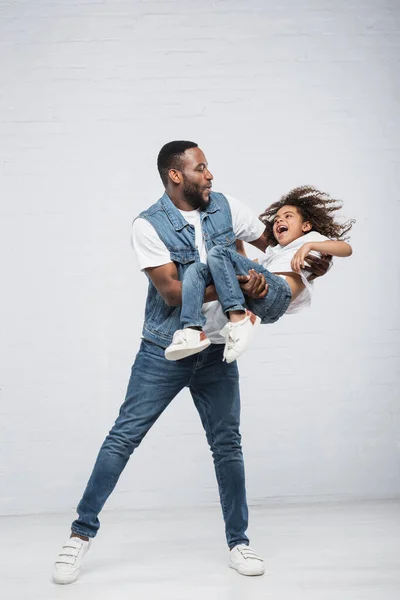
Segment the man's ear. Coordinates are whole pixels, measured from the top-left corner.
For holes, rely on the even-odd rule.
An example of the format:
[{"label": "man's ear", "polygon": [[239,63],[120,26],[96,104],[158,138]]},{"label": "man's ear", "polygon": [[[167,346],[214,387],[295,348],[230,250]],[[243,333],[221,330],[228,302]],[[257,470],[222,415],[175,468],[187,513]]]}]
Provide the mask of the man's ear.
[{"label": "man's ear", "polygon": [[312,227],[312,223],[308,221],[305,221],[304,223],[303,221],[302,230],[305,234],[306,233],[310,231],[311,231]]},{"label": "man's ear", "polygon": [[170,169],[168,172],[168,174],[169,178],[174,182],[172,183],[178,184],[182,183],[183,179],[182,174],[181,172],[175,169]]}]

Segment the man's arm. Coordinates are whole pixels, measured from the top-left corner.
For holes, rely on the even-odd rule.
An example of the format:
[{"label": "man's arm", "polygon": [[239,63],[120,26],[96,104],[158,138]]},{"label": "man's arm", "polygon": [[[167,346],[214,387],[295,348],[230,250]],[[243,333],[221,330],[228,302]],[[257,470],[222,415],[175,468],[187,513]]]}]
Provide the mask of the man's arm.
[{"label": "man's arm", "polygon": [[[168,306],[181,306],[182,302],[182,283],[178,278],[178,270],[174,262],[172,262],[167,264],[160,266],[145,269],[155,287]],[[214,285],[211,285],[206,288],[203,302],[205,303],[213,301],[218,299]]]},{"label": "man's arm", "polygon": [[[182,302],[182,283],[178,278],[178,271],[175,263],[172,262],[164,265],[145,269],[152,282],[168,306],[181,306]],[[238,280],[244,294],[252,298],[261,298],[265,296],[268,289],[265,279],[263,275],[251,270],[247,276],[238,276]],[[214,284],[206,287],[203,303],[219,300],[218,299]]]},{"label": "man's arm", "polygon": [[243,241],[238,239],[236,239],[236,252],[245,257],[247,257],[245,250]]}]

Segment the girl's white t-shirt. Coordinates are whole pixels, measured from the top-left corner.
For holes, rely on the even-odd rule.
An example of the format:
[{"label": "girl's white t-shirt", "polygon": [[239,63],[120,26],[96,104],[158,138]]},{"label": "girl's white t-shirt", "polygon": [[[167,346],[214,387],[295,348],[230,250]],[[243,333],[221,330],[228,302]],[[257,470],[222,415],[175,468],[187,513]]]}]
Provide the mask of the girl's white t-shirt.
[{"label": "girl's white t-shirt", "polygon": [[[172,262],[168,248],[161,240],[151,223],[143,218],[137,218],[132,225],[132,234],[131,241],[141,270],[166,264]],[[250,242],[259,238],[264,231],[265,226],[252,211],[252,210],[231,196],[224,194],[229,204],[231,210],[233,230],[237,239]],[[206,323],[204,330],[212,343],[225,343],[224,338],[220,335],[220,331],[226,323],[227,319],[218,300],[203,304],[202,312],[206,318]],[[198,250],[201,262],[207,263],[207,250],[204,242],[201,225],[201,210],[179,211],[188,223],[193,225],[195,230],[195,243]]]},{"label": "girl's white t-shirt", "polygon": [[[265,254],[260,260],[260,264],[273,273],[283,273],[292,272],[291,261],[294,255],[300,247],[309,242],[321,242],[330,240],[316,231],[312,231],[302,236],[285,246],[270,246],[266,249]],[[307,281],[311,274],[302,269],[300,274],[305,287],[295,300],[292,301],[285,313],[292,314],[298,312],[311,304],[313,289],[313,282]],[[322,255],[318,252],[312,251],[310,254],[317,256]]]}]

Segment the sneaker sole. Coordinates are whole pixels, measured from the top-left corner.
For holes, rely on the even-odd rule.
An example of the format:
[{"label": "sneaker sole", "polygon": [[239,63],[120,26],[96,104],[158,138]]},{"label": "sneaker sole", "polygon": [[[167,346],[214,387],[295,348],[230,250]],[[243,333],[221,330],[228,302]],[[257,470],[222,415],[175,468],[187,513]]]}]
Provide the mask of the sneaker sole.
[{"label": "sneaker sole", "polygon": [[167,353],[165,351],[165,357],[167,360],[174,361],[193,355],[202,351],[208,347],[212,343],[208,340],[204,340],[200,345],[195,348],[189,348],[178,350],[172,350]]},{"label": "sneaker sole", "polygon": [[259,571],[255,572],[253,571],[251,572],[244,568],[239,566],[239,567],[230,562],[229,567],[235,570],[240,574],[246,576],[260,576],[264,574],[265,572],[265,567],[260,568]]},{"label": "sneaker sole", "polygon": [[72,583],[75,582],[79,575],[79,571],[75,573],[68,576],[66,575],[61,575],[59,574],[55,571],[52,576],[53,582],[59,585],[67,585]]}]

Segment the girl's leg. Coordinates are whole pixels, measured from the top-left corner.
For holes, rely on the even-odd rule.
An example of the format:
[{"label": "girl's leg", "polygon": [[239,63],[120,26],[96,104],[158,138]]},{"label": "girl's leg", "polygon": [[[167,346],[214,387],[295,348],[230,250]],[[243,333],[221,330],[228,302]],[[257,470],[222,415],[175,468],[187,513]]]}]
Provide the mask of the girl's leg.
[{"label": "girl's leg", "polygon": [[185,271],[182,282],[182,299],[181,318],[182,328],[202,328],[205,323],[205,318],[202,312],[202,308],[205,290],[207,286],[211,284],[211,277],[209,269],[206,264],[198,262],[190,265]]},{"label": "girl's leg", "polygon": [[172,343],[165,349],[165,357],[169,360],[174,361],[182,359],[202,351],[211,344],[202,329],[205,323],[205,318],[202,312],[202,308],[205,290],[212,280],[208,267],[202,263],[193,263],[185,271],[182,281],[182,293],[181,324],[182,328],[174,332]]},{"label": "girl's leg", "polygon": [[238,264],[237,257],[246,258],[224,246],[218,245],[212,248],[208,253],[207,258],[209,268],[217,293],[219,301],[225,313],[236,311],[246,311],[245,298],[235,275],[242,274],[247,275],[248,271],[251,267],[246,268]]},{"label": "girl's leg", "polygon": [[[285,279],[268,271],[265,267],[241,255],[235,251],[223,246],[215,246],[208,254],[208,264],[222,307],[225,312],[232,310],[243,310],[247,307],[259,317],[263,323],[273,323],[288,309],[291,297],[290,289]],[[245,298],[236,277],[238,275],[246,275],[252,269],[265,276],[268,287],[268,294],[263,299],[255,299]]]}]

